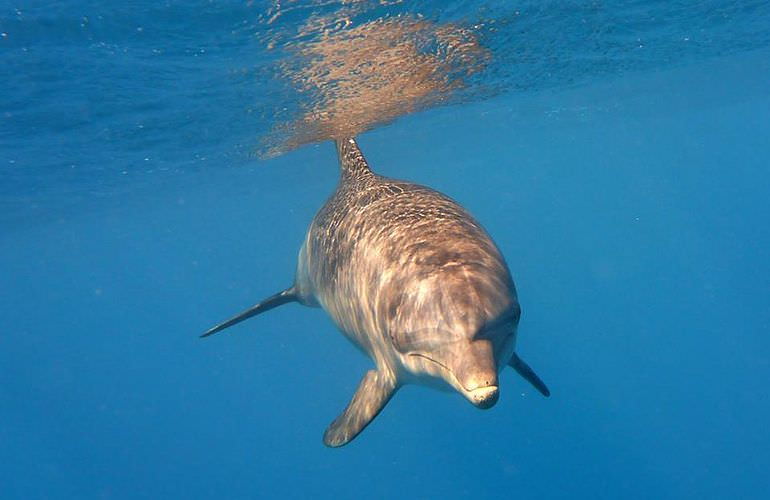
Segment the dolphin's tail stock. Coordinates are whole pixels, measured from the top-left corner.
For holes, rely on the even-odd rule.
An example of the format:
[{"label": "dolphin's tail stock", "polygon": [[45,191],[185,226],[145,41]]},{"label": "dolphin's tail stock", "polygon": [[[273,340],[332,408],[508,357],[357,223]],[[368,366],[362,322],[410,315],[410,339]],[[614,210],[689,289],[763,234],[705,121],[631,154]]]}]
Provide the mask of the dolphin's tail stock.
[{"label": "dolphin's tail stock", "polygon": [[298,300],[295,288],[293,286],[289,288],[269,297],[235,316],[215,326],[208,330],[200,336],[202,338],[211,335],[243,321],[254,316],[284,304]]},{"label": "dolphin's tail stock", "polygon": [[335,140],[342,176],[348,178],[359,178],[363,176],[371,175],[371,171],[366,160],[356,142],[354,137]]}]

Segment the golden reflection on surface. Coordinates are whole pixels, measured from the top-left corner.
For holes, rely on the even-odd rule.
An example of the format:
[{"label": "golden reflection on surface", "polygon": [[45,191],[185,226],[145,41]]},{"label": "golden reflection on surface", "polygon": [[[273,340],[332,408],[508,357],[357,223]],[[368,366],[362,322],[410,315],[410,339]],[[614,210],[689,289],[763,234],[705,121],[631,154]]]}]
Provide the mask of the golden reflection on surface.
[{"label": "golden reflection on surface", "polygon": [[268,139],[266,155],[272,156],[305,144],[331,139],[353,136],[406,114],[447,101],[454,91],[463,87],[465,78],[483,69],[489,58],[489,52],[480,45],[471,30],[451,24],[440,25],[412,16],[383,18],[357,25],[347,16],[337,13],[336,17],[319,17],[308,20],[293,41],[285,45],[291,56],[281,64],[281,74],[290,81],[302,100],[300,116],[292,122],[279,126]]}]

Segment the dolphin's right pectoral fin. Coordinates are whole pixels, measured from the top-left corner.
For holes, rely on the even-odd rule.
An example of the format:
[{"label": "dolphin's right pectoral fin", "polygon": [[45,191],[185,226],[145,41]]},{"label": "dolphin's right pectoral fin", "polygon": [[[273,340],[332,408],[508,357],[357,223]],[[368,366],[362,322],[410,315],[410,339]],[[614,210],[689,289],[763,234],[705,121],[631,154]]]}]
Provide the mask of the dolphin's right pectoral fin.
[{"label": "dolphin's right pectoral fin", "polygon": [[529,365],[522,360],[515,352],[509,362],[509,366],[510,366],[542,394],[547,397],[550,396],[550,392],[545,384],[532,369]]},{"label": "dolphin's right pectoral fin", "polygon": [[397,387],[395,377],[376,370],[369,370],[360,383],[356,392],[345,411],[332,422],[325,432],[323,439],[325,445],[332,447],[338,447],[346,444],[356,437],[378,414],[396,391]]},{"label": "dolphin's right pectoral fin", "polygon": [[264,312],[289,302],[297,301],[298,299],[295,288],[293,286],[289,288],[271,296],[231,318],[215,326],[203,333],[200,337],[206,337],[247,319]]}]

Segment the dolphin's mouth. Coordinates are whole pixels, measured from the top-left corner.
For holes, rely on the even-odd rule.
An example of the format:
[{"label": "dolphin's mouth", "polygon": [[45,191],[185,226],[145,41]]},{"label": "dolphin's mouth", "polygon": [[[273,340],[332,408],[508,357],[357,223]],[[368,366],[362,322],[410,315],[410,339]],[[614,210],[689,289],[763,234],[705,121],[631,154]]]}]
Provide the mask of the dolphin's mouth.
[{"label": "dolphin's mouth", "polygon": [[495,405],[499,397],[499,390],[498,386],[489,386],[485,387],[481,387],[468,392],[467,396],[471,403],[478,408],[483,409],[488,409]]},{"label": "dolphin's mouth", "polygon": [[[421,353],[411,353],[408,355],[426,359],[440,366],[445,370],[450,373],[452,373],[450,369],[447,366],[440,362],[428,356]],[[452,374],[453,376],[454,378],[454,374]]]},{"label": "dolphin's mouth", "polygon": [[482,409],[488,409],[495,405],[499,397],[499,387],[495,385],[484,387],[479,387],[471,390],[466,387],[460,382],[452,371],[444,364],[422,353],[410,353],[409,355],[425,359],[439,366],[452,376],[452,377],[463,390],[462,393],[475,407]]}]

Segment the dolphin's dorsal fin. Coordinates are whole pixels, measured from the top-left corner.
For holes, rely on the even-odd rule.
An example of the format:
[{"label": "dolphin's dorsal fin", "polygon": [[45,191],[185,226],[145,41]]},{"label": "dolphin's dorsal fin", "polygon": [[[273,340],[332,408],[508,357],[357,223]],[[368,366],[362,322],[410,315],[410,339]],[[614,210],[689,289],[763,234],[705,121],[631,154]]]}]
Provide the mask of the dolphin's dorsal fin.
[{"label": "dolphin's dorsal fin", "polygon": [[353,179],[371,175],[371,171],[366,160],[353,137],[335,140],[340,166],[342,177]]},{"label": "dolphin's dorsal fin", "polygon": [[375,418],[397,390],[397,385],[395,376],[376,370],[369,370],[361,381],[356,392],[344,412],[333,421],[324,433],[323,441],[325,445],[332,447],[338,447],[346,444],[354,438]]},{"label": "dolphin's dorsal fin", "polygon": [[542,394],[547,397],[550,396],[550,392],[545,384],[532,369],[529,365],[522,360],[515,352],[509,362],[509,366],[510,366]]},{"label": "dolphin's dorsal fin", "polygon": [[261,313],[289,302],[297,301],[298,299],[295,288],[293,286],[289,288],[269,297],[255,305],[231,318],[213,327],[199,337],[206,337]]}]

